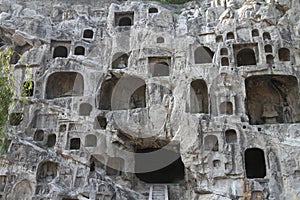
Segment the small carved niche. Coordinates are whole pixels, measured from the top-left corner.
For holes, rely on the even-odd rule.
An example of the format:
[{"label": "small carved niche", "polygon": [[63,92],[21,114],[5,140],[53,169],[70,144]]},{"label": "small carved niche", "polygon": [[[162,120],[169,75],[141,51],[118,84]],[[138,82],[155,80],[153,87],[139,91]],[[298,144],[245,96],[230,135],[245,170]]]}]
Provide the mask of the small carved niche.
[{"label": "small carved niche", "polygon": [[132,26],[134,21],[134,12],[116,12],[115,15],[115,26]]},{"label": "small carved niche", "polygon": [[96,147],[97,145],[97,137],[95,135],[91,134],[87,135],[86,134],[85,141],[85,146],[88,147]]},{"label": "small carved niche", "polygon": [[43,141],[44,139],[44,131],[42,130],[36,130],[33,138],[34,141]]},{"label": "small carved niche", "polygon": [[46,161],[41,163],[40,163],[37,170],[37,181],[38,183],[43,182],[47,182],[47,183],[52,181],[57,175],[58,164],[54,162],[50,161]]},{"label": "small carved niche", "polygon": [[207,135],[204,140],[204,149],[207,151],[218,151],[219,149],[218,138],[214,135]]},{"label": "small carved niche", "polygon": [[82,103],[81,105],[80,103],[79,110],[79,115],[82,116],[89,116],[93,108],[92,105],[91,105],[88,103]]}]

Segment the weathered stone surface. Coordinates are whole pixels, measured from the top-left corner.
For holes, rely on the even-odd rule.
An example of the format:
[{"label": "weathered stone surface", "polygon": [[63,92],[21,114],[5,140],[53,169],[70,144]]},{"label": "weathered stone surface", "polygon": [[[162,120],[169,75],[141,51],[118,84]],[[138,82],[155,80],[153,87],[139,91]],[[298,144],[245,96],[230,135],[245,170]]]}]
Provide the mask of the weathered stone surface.
[{"label": "weathered stone surface", "polygon": [[[170,5],[147,1],[41,1],[1,0],[0,29],[1,49],[11,47],[17,52],[11,61],[14,70],[17,102],[16,108],[11,111],[9,129],[11,142],[7,156],[1,158],[0,177],[0,194],[3,199],[55,199],[59,200],[78,199],[135,199],[140,200],[148,198],[150,185],[154,183],[168,184],[170,200],[191,199],[300,199],[300,100],[299,96],[300,62],[300,4],[298,0],[268,0],[192,1],[184,5]],[[33,82],[34,88],[24,100],[21,96],[24,83],[29,80]],[[146,173],[149,168],[155,169],[153,173]]]}]

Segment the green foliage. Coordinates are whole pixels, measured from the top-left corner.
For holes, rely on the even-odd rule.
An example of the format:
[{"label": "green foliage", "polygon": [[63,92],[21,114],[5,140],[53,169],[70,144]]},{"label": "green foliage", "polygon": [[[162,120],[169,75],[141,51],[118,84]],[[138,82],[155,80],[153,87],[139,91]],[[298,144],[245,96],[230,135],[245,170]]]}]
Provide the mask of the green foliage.
[{"label": "green foliage", "polygon": [[183,4],[187,2],[191,1],[193,0],[156,0],[162,3],[171,4]]},{"label": "green foliage", "polygon": [[0,146],[0,152],[3,153],[7,148],[7,137],[5,133],[6,123],[8,119],[9,114],[9,110],[12,100],[14,89],[14,85],[13,72],[11,68],[10,61],[12,54],[13,56],[13,51],[10,49],[5,49],[4,51],[0,52],[0,68],[1,72],[0,77],[0,126],[0,141],[1,139]]}]

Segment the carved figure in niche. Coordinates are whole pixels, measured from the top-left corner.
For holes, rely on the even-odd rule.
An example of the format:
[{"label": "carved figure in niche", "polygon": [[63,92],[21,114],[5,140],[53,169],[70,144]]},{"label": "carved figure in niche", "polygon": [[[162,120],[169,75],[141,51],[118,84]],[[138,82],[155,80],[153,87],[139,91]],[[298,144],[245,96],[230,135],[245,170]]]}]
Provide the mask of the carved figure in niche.
[{"label": "carved figure in niche", "polygon": [[121,56],[120,61],[117,67],[119,69],[123,69],[127,67],[123,57],[122,58]]},{"label": "carved figure in niche", "polygon": [[269,101],[268,99],[264,105],[263,103],[263,109],[262,118],[264,119],[265,123],[277,123],[277,119],[278,115],[277,111],[275,109],[275,105],[270,98]]},{"label": "carved figure in niche", "polygon": [[293,122],[292,109],[287,102],[284,102],[283,105],[283,117],[284,123],[291,123]]}]

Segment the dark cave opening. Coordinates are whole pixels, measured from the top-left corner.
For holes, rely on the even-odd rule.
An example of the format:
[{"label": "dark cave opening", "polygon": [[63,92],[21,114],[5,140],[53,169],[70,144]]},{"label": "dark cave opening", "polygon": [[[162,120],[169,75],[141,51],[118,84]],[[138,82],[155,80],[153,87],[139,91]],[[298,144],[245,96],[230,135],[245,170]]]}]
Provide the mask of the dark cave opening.
[{"label": "dark cave opening", "polygon": [[177,183],[184,180],[184,165],[181,159],[180,153],[171,150],[155,148],[148,148],[144,149],[137,149],[135,157],[135,173],[138,178],[142,181],[149,183]]}]

